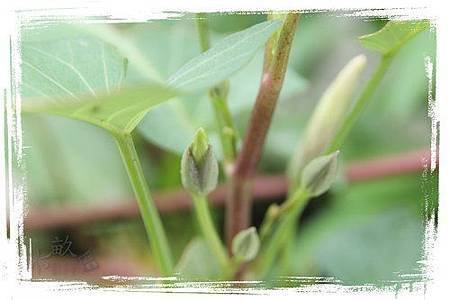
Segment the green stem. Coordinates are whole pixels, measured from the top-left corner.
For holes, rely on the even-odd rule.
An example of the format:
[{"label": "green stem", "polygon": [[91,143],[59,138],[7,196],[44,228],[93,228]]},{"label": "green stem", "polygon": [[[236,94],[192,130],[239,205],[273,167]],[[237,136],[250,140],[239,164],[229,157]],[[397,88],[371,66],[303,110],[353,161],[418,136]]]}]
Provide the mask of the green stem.
[{"label": "green stem", "polygon": [[231,172],[231,168],[236,158],[237,149],[236,148],[238,135],[233,122],[231,114],[229,110],[226,98],[226,92],[223,91],[222,86],[227,85],[227,82],[223,82],[222,84],[212,89],[209,94],[211,100],[213,104],[213,107],[219,129],[219,135],[221,143],[224,160],[225,174],[230,177]]},{"label": "green stem", "polygon": [[166,235],[164,231],[160,217],[147,184],[131,134],[127,133],[115,134],[114,136],[129,177],[130,182],[138,202],[138,204],[153,254],[160,268],[162,275],[167,276],[172,274],[173,270],[173,265],[171,253]]},{"label": "green stem", "polygon": [[197,13],[196,22],[197,26],[197,30],[201,49],[202,53],[203,52],[207,51],[210,47],[210,41],[208,31],[209,31],[205,13]]},{"label": "green stem", "polygon": [[[224,160],[225,173],[228,177],[231,172],[231,167],[235,160],[236,156],[236,146],[238,137],[227,102],[228,86],[228,81],[224,81],[209,90],[209,96],[212,102],[215,115],[219,129],[219,136],[221,143]],[[205,13],[199,13],[197,16],[197,27],[200,45],[202,52],[206,51],[210,48],[209,31]]]},{"label": "green stem", "polygon": [[283,212],[282,216],[280,216],[279,221],[272,235],[263,247],[256,265],[258,275],[264,278],[270,270],[281,248],[295,225],[299,215],[300,215],[306,205],[309,198],[309,194],[306,190],[299,188],[286,202],[286,208]]},{"label": "green stem", "polygon": [[356,103],[353,108],[344,121],[336,134],[326,150],[325,154],[331,153],[339,149],[342,145],[344,140],[356,122],[366,106],[383,77],[386,72],[392,61],[393,55],[386,56],[386,55],[381,58],[381,60],[372,76],[364,88],[360,96],[356,101]]},{"label": "green stem", "polygon": [[[266,214],[262,222],[259,230],[261,242],[262,241],[263,243],[268,236],[271,231],[273,225],[276,220],[279,216],[279,208],[277,204],[273,204],[267,209]],[[273,208],[276,210],[276,213],[270,213]]]},{"label": "green stem", "polygon": [[218,260],[220,264],[224,274],[229,275],[231,270],[230,260],[216,230],[212,220],[208,206],[208,201],[206,197],[202,195],[196,194],[191,194],[197,219],[201,230],[206,242]]},{"label": "green stem", "polygon": [[[278,265],[277,275],[286,275],[286,274],[290,269],[291,261],[292,249],[294,245],[296,229],[295,226],[291,226],[290,228],[289,226],[288,233],[286,234],[286,238],[282,243],[281,248],[281,252],[280,262],[276,265]],[[306,206],[306,202],[305,200],[305,204]]]}]

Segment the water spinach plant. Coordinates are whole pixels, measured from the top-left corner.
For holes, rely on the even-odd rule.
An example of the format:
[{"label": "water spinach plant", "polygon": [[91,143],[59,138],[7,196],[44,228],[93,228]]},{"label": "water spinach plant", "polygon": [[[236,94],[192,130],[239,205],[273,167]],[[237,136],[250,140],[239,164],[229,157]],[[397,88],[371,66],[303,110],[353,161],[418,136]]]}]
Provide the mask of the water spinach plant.
[{"label": "water spinach plant", "polygon": [[[283,248],[288,247],[293,237],[299,217],[309,200],[326,192],[333,184],[338,168],[339,151],[347,135],[364,110],[399,49],[417,34],[429,27],[428,21],[390,21],[379,31],[358,38],[361,45],[380,54],[380,62],[358,96],[353,100],[367,60],[363,54],[353,58],[339,73],[324,93],[311,116],[300,144],[293,155],[287,170],[290,185],[286,200],[280,205],[273,204],[268,209],[264,220],[259,228],[251,227],[252,186],[283,83],[288,64],[296,29],[301,27],[300,13],[269,13],[266,20],[211,44],[208,20],[205,14],[196,15],[196,26],[202,53],[193,58],[166,80],[154,71],[135,47],[123,44],[119,33],[105,26],[92,30],[85,26],[78,26],[73,36],[64,36],[57,30],[43,31],[53,38],[44,42],[38,30],[23,35],[22,63],[23,73],[22,94],[29,99],[22,104],[23,113],[49,113],[90,123],[107,131],[116,143],[137,201],[153,255],[163,276],[179,275],[191,279],[194,253],[201,252],[211,256],[218,264],[218,278],[226,279],[251,277],[267,279]],[[169,242],[142,168],[134,140],[137,125],[153,108],[186,95],[196,95],[199,91],[208,94],[212,107],[221,149],[214,149],[204,129],[198,128],[194,136],[184,137],[193,141],[185,147],[180,166],[181,182],[192,198],[193,209],[202,235],[187,246],[179,262],[175,264]],[[227,79],[248,64],[262,46],[264,50],[262,74],[253,74],[262,78],[249,122],[242,140],[230,110],[227,99],[231,86]],[[221,172],[228,187],[226,207],[225,235],[222,239],[214,223],[209,206],[208,194],[216,188]],[[122,86],[128,64],[127,55],[132,56],[139,71],[150,79],[151,83],[132,86]],[[197,274],[203,272],[197,262]]]}]

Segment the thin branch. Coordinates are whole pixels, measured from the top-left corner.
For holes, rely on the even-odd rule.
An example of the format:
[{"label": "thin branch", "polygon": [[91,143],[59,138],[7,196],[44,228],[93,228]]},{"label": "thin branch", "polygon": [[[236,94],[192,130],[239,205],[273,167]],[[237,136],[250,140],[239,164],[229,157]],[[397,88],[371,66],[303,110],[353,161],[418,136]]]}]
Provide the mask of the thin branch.
[{"label": "thin branch", "polygon": [[[109,200],[98,204],[80,207],[79,205],[67,205],[54,208],[32,208],[29,214],[25,216],[24,225],[26,230],[37,230],[67,227],[73,227],[94,222],[132,219],[139,216],[139,210],[135,199],[121,199]],[[430,167],[430,150],[424,149],[382,158],[350,163],[345,172],[348,182],[359,182],[403,174],[418,173]],[[284,175],[276,175],[272,176],[257,176],[251,192],[254,199],[261,202],[269,202],[284,197],[287,193],[288,183]],[[156,206],[161,214],[191,210],[192,202],[188,193],[180,190],[165,193],[155,193],[154,198]],[[227,187],[222,185],[208,196],[212,205],[216,207],[223,207],[226,197]]]},{"label": "thin branch", "polygon": [[227,246],[230,251],[232,238],[240,231],[248,227],[250,214],[252,183],[263,148],[267,134],[283,82],[288,62],[290,50],[296,27],[299,17],[298,13],[289,13],[286,17],[280,33],[275,35],[277,39],[276,44],[271,38],[267,45],[263,73],[258,94],[255,103],[246,136],[241,150],[238,156],[232,172],[226,210],[226,236]]},{"label": "thin branch", "polygon": [[425,169],[430,168],[431,154],[429,149],[422,149],[424,150],[419,150],[381,158],[361,161],[355,161],[346,168],[346,177],[349,182],[353,182],[366,181],[389,176],[393,176],[423,171]]}]

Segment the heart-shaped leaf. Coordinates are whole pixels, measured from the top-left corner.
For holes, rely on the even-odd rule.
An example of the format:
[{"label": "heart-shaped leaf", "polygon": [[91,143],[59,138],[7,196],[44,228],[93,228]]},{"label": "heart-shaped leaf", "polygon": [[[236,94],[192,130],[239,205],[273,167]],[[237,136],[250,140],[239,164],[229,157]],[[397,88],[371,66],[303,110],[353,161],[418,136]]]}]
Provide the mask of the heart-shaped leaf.
[{"label": "heart-shaped leaf", "polygon": [[359,37],[359,39],[363,46],[372,50],[379,52],[384,55],[393,54],[402,46],[419,33],[429,28],[429,21],[425,21],[389,21],[383,28],[376,32]]},{"label": "heart-shaped leaf", "polygon": [[[114,48],[103,42],[84,33],[68,34],[66,38],[55,35],[56,29],[39,29],[35,35],[29,33],[24,36],[30,39],[24,39],[22,46],[23,78],[22,91],[24,98],[34,98],[24,103],[23,108],[25,112],[47,112],[85,121],[104,128],[112,132],[131,132],[150,108],[174,96],[174,92],[166,87],[155,85],[140,87],[131,87],[121,90],[120,86],[125,75],[126,60],[117,53]],[[45,37],[47,32],[49,38],[44,42],[39,42],[32,38],[36,36]],[[76,28],[62,26],[61,30],[70,30],[77,32]]]}]

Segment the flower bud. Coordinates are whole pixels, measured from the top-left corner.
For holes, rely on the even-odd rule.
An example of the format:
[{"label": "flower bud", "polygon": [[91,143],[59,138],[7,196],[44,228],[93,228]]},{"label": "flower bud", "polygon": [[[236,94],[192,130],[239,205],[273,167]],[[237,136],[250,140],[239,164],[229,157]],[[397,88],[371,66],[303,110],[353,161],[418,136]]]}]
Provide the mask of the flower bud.
[{"label": "flower bud", "polygon": [[352,96],[356,87],[361,74],[365,67],[367,59],[364,55],[359,55],[351,60],[340,72],[322,96],[314,111],[306,129],[302,141],[289,166],[289,177],[294,182],[298,182],[303,168],[315,157],[322,155],[328,145],[332,140],[344,120],[352,105]]},{"label": "flower bud", "polygon": [[196,163],[199,164],[203,163],[203,161],[205,157],[209,147],[209,144],[208,139],[205,132],[203,128],[199,128],[196,133],[194,137],[194,139],[191,145],[191,151],[193,156]]},{"label": "flower bud", "polygon": [[311,197],[316,197],[326,192],[330,188],[334,181],[336,177],[337,171],[337,157],[339,150],[329,155],[321,156],[312,160],[311,162],[307,164],[302,173],[301,180],[301,186],[309,192]]},{"label": "flower bud", "polygon": [[204,195],[206,195],[216,188],[218,179],[218,165],[213,153],[212,148],[208,141],[206,134],[201,127],[196,133],[192,144],[187,148],[183,154],[181,162],[181,175],[182,183],[185,189],[193,193]]},{"label": "flower bud", "polygon": [[251,227],[238,233],[234,238],[232,242],[232,253],[235,257],[244,262],[247,262],[255,258],[259,250],[260,246],[260,241],[255,227]]}]

